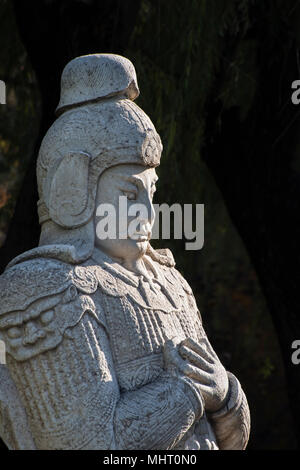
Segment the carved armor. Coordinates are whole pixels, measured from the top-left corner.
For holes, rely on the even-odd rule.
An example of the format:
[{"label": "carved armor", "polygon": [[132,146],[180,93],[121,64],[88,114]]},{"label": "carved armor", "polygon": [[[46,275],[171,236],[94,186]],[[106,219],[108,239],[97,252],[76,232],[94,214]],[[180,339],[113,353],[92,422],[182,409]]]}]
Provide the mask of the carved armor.
[{"label": "carved armor", "polygon": [[248,440],[249,414],[245,396],[236,378],[230,373],[231,400],[226,409],[207,418],[202,405],[197,425],[193,424],[201,399],[188,381],[184,382],[176,397],[171,392],[176,379],[165,371],[162,352],[164,343],[175,335],[182,339],[190,337],[199,342],[205,335],[200,316],[190,287],[175,268],[163,265],[146,256],[147,261],[154,274],[152,285],[111,260],[107,255],[95,249],[92,258],[76,267],[57,260],[41,258],[24,261],[9,268],[1,278],[1,304],[6,306],[0,317],[0,336],[7,344],[9,370],[27,414],[30,432],[38,449],[142,449],[150,441],[152,449],[244,448]]}]

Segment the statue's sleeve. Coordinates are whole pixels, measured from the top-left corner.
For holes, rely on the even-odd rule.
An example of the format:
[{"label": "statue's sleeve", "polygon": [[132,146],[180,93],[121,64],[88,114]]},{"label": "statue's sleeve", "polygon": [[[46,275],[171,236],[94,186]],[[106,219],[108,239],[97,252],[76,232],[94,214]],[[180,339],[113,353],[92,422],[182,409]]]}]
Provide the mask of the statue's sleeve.
[{"label": "statue's sleeve", "polygon": [[220,410],[214,413],[207,413],[208,418],[213,427],[220,450],[241,450],[245,449],[248,442],[250,430],[250,413],[246,397],[238,380],[232,373],[227,372],[229,381],[229,398],[225,406]]},{"label": "statue's sleeve", "polygon": [[138,390],[125,393],[121,395],[117,405],[114,420],[115,436],[117,449],[161,449],[161,450],[173,448],[182,438],[195,421],[201,418],[203,411],[203,404],[201,396],[193,386],[186,380],[170,376],[166,375],[149,384],[144,386]]},{"label": "statue's sleeve", "polygon": [[[202,396],[192,380],[182,375],[176,376],[174,371],[164,372],[154,381],[132,391],[119,392],[110,426],[113,437],[109,448],[134,450],[143,449],[169,449],[175,446],[194,423],[202,417],[204,410],[204,405]],[[101,349],[105,354],[103,368],[110,368],[111,376],[116,377],[108,336],[102,329]]]},{"label": "statue's sleeve", "polygon": [[33,450],[36,448],[29,430],[26,413],[21,402],[17,389],[6,366],[2,364],[0,366],[0,435],[9,449],[22,450]]}]

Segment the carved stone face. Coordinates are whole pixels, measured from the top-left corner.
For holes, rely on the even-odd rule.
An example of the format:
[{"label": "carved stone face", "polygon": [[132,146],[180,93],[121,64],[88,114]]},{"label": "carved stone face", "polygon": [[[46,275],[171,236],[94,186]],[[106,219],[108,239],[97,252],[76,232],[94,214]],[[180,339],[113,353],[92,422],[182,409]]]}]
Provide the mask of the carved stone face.
[{"label": "carved stone face", "polygon": [[[146,252],[151,235],[152,228],[154,223],[155,214],[152,202],[154,193],[156,188],[155,184],[158,179],[154,168],[148,168],[142,165],[130,164],[122,164],[110,168],[103,173],[99,179],[97,191],[95,217],[94,216],[96,233],[95,240],[95,246],[99,248],[111,256],[125,261],[137,259],[143,256]],[[107,239],[99,239],[100,228],[105,227],[107,234]],[[115,212],[116,218],[114,219],[112,208]]]}]

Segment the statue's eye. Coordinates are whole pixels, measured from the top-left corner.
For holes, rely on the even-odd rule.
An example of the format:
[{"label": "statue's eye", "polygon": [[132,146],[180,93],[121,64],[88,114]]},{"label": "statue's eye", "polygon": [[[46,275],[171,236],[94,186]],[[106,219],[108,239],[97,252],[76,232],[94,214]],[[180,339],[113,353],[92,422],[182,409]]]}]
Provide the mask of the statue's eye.
[{"label": "statue's eye", "polygon": [[42,324],[45,325],[49,324],[52,321],[54,317],[54,312],[53,310],[49,310],[47,311],[42,313],[42,314],[40,318]]},{"label": "statue's eye", "polygon": [[21,329],[17,327],[13,327],[9,329],[7,333],[9,337],[13,339],[15,338],[19,338],[21,335]]},{"label": "statue's eye", "polygon": [[126,196],[128,200],[136,200],[136,197],[137,195],[135,191],[130,191],[124,190],[122,191],[125,196]]}]

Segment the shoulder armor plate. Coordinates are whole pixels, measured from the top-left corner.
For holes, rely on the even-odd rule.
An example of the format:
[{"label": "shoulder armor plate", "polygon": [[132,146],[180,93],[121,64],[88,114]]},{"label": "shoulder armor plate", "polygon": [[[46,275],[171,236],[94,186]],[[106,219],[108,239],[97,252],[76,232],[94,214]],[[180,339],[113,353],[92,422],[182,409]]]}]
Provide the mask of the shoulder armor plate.
[{"label": "shoulder armor plate", "polygon": [[98,318],[101,312],[96,312],[96,308],[92,299],[89,295],[97,290],[97,283],[87,274],[80,278],[75,272],[75,267],[59,261],[46,259],[29,260],[8,269],[0,278],[0,339],[5,341],[7,352],[17,360],[23,360],[28,359],[42,352],[56,347],[61,341],[68,328],[75,326],[86,311],[93,314],[100,323],[105,326],[103,319]]}]

